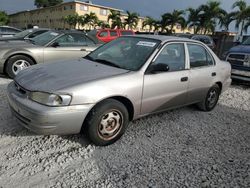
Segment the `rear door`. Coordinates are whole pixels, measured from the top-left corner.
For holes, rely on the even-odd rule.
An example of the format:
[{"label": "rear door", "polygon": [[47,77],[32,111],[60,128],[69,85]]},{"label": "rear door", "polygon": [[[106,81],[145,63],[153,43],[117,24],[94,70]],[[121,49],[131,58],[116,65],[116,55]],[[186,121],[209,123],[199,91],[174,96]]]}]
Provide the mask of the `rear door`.
[{"label": "rear door", "polygon": [[187,100],[187,91],[189,80],[189,71],[187,68],[187,57],[185,51],[184,43],[169,43],[164,46],[159,54],[153,62],[149,67],[155,64],[163,64],[168,65],[169,69],[170,70],[166,72],[150,73],[144,75],[144,84],[142,102],[141,114],[144,115],[151,113],[157,112],[176,107],[181,106],[186,104]]},{"label": "rear door", "polygon": [[187,43],[187,47],[189,55],[190,75],[189,79],[190,77],[188,92],[188,103],[193,103],[198,102],[204,99],[209,89],[212,85],[217,75],[216,69],[215,66],[215,62],[210,53],[204,46],[196,43]]},{"label": "rear door", "polygon": [[95,45],[93,41],[86,36],[85,34],[77,33],[74,33],[70,34],[66,34],[53,41],[53,43],[47,47],[44,48],[44,62],[48,62],[58,60],[76,59],[82,57],[86,56],[89,53],[94,49],[95,49]]}]

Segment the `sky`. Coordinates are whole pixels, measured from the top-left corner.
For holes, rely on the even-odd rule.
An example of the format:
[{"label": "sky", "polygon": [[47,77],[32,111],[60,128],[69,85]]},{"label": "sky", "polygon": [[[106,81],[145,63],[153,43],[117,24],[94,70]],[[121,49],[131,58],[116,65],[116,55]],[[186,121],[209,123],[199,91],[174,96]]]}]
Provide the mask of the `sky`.
[{"label": "sky", "polygon": [[[107,6],[124,10],[124,11],[128,10],[130,11],[137,12],[142,16],[151,16],[158,19],[163,14],[167,12],[171,12],[175,9],[179,10],[180,9],[184,10],[190,7],[195,8],[202,4],[206,4],[207,0],[93,0],[91,1],[95,4]],[[30,10],[35,8],[34,5],[34,0],[0,0],[0,10],[4,10],[8,13],[12,13],[25,10]],[[231,11],[232,5],[236,0],[220,0],[222,4],[222,8],[228,11]],[[249,6],[250,4],[250,0],[246,0]],[[67,1],[72,1],[70,0],[64,0]]]}]

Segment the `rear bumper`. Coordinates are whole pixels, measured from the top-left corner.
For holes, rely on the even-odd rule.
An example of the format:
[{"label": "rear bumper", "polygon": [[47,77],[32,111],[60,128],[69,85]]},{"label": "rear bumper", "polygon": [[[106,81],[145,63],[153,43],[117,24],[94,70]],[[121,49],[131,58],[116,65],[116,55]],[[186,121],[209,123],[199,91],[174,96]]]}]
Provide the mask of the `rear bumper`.
[{"label": "rear bumper", "polygon": [[250,83],[250,71],[244,70],[232,69],[231,78],[236,80],[249,81]]},{"label": "rear bumper", "polygon": [[22,96],[22,94],[18,93],[15,87],[13,82],[9,84],[7,89],[7,93],[9,105],[13,114],[17,119],[20,124],[32,131],[36,133],[45,135],[52,134],[62,135],[71,134],[76,134],[80,132],[85,118],[93,105],[80,105],[61,107],[50,107],[36,103]]}]

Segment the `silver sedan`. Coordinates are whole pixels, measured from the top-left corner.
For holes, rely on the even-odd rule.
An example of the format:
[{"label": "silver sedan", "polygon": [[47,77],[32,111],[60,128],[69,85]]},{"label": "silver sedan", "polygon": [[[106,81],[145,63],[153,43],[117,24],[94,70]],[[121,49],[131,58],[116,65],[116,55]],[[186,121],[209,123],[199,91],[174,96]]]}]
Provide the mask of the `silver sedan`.
[{"label": "silver sedan", "polygon": [[55,61],[82,57],[86,55],[91,51],[95,49],[99,46],[83,32],[73,31],[49,31],[31,39],[24,41],[0,41],[0,73],[6,73],[9,77],[13,78],[22,70],[32,65],[46,62],[46,63]]},{"label": "silver sedan", "polygon": [[121,37],[102,46],[85,57],[81,60],[57,62],[46,66],[41,64],[20,72],[8,87],[8,98],[11,109],[14,115],[22,125],[39,134],[74,134],[86,131],[90,139],[97,145],[109,145],[121,137],[130,121],[147,115],[187,105],[196,104],[202,111],[210,111],[215,107],[221,93],[227,89],[231,83],[231,67],[229,63],[222,61],[205,45],[198,41],[173,37],[142,35]]}]

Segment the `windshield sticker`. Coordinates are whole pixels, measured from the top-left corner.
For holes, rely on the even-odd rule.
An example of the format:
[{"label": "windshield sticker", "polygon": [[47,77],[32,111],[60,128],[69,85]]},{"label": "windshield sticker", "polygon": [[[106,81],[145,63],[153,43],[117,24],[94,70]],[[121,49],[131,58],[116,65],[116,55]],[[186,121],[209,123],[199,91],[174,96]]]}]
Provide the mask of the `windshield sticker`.
[{"label": "windshield sticker", "polygon": [[52,32],[51,31],[50,35],[56,36],[60,35],[58,33]]},{"label": "windshield sticker", "polygon": [[140,46],[154,47],[156,44],[157,43],[144,41],[140,41],[136,44]]},{"label": "windshield sticker", "polygon": [[27,31],[31,33],[32,31],[33,30],[29,30]]}]

